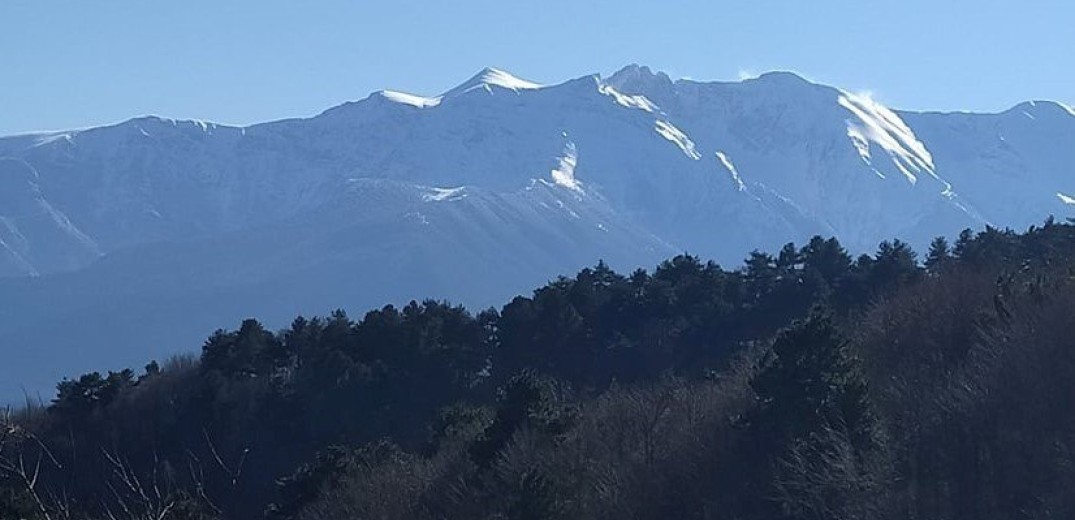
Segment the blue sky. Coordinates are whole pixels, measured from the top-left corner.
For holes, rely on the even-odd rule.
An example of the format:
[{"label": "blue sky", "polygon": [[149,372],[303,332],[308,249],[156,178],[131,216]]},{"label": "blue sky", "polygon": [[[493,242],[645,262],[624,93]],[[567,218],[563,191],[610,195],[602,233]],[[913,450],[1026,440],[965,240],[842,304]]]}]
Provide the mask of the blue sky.
[{"label": "blue sky", "polygon": [[595,72],[606,74],[635,61],[679,77],[732,80],[743,74],[778,69],[796,71],[811,79],[853,90],[868,90],[891,107],[911,109],[998,111],[1026,99],[1048,99],[1075,104],[1075,3],[1068,0],[908,0],[904,1],[768,0],[702,1],[506,0],[494,1],[192,0],[161,2],[141,0],[2,0],[0,12],[0,135],[37,130],[72,128],[109,123],[144,114],[243,124],[286,117],[307,116],[382,87],[433,95],[459,83],[484,66],[496,66],[537,82],[555,82]]}]

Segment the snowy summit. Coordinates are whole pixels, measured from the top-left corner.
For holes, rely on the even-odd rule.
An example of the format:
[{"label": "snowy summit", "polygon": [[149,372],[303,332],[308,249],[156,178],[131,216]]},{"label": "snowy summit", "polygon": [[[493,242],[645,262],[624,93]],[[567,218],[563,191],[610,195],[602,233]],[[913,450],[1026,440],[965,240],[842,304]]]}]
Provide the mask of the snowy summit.
[{"label": "snowy summit", "polygon": [[[239,127],[145,117],[106,127],[0,138],[0,334],[12,341],[49,345],[31,355],[49,358],[52,352],[81,352],[108,366],[127,365],[198,343],[203,332],[254,314],[278,325],[298,314],[319,314],[336,307],[360,308],[423,297],[443,297],[480,308],[601,259],[622,270],[645,266],[684,250],[733,266],[751,249],[772,250],[815,234],[836,235],[853,253],[872,251],[880,240],[901,236],[920,249],[933,237],[988,225],[1022,227],[1071,214],[1075,200],[1075,111],[1056,102],[1025,103],[998,114],[909,112],[783,71],[732,83],[676,79],[636,64],[607,77],[589,76],[543,86],[498,69],[485,69],[453,89],[430,97],[385,90],[309,118]],[[50,371],[25,375],[0,367],[0,379],[45,388],[79,362],[77,355],[65,363],[27,363]],[[169,329],[168,315],[184,315],[189,330],[153,344],[154,331]],[[76,331],[50,325],[57,316],[87,325]]]}]

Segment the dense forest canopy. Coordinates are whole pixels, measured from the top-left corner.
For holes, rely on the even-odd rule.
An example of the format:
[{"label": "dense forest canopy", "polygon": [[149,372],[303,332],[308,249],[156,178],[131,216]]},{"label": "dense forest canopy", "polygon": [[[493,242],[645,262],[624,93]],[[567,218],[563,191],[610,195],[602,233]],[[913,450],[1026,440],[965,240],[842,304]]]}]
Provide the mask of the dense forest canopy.
[{"label": "dense forest canopy", "polygon": [[1051,221],[1022,233],[995,229],[962,233],[952,245],[939,237],[922,258],[901,241],[883,242],[875,254],[852,258],[835,239],[814,238],[801,247],[790,243],[774,255],[755,251],[735,270],[683,254],[649,271],[617,274],[602,262],[496,308],[475,313],[445,302],[427,301],[374,310],[356,320],[339,311],[321,318],[300,318],[276,333],[252,319],[208,337],[199,356],[181,356],[140,369],[88,374],[60,382],[52,403],[7,410],[0,419],[0,519],[278,519],[732,519],[1035,519],[1075,517],[1075,239],[1075,226]]}]

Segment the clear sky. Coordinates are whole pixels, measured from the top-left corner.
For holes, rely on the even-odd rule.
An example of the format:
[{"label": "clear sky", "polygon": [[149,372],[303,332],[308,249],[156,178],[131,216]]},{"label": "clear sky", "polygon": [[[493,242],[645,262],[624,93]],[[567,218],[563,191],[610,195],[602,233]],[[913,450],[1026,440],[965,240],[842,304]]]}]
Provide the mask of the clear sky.
[{"label": "clear sky", "polygon": [[147,114],[241,124],[312,114],[384,87],[432,96],[455,85],[485,66],[495,66],[539,82],[556,82],[592,73],[609,74],[627,63],[644,63],[678,78],[735,80],[739,75],[777,69],[797,71],[808,78],[852,90],[867,90],[894,108],[997,111],[1031,98],[1075,103],[1075,0],[902,0],[700,0],[696,1],[586,0],[393,0],[180,0],[1,0],[0,5],[0,134],[99,125]]}]

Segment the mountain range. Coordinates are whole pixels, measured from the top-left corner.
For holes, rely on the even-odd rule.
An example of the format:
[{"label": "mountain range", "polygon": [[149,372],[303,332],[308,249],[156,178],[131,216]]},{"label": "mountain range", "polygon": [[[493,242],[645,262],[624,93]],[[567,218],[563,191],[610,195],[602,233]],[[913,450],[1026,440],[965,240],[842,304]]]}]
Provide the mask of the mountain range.
[{"label": "mountain range", "polygon": [[1050,216],[1067,217],[1075,208],[1075,110],[1054,101],[1027,102],[997,114],[914,112],[891,109],[866,96],[808,81],[790,72],[775,72],[735,83],[678,80],[633,64],[606,78],[594,74],[548,86],[490,68],[435,98],[384,90],[309,117],[238,127],[150,116],[107,127],[0,137],[0,336],[5,362],[0,368],[0,399],[48,393],[57,379],[90,370],[132,366],[199,346],[208,333],[252,315],[277,328],[297,315],[324,314],[339,307],[355,312],[415,298],[444,298],[476,309],[502,303],[522,291],[601,260],[622,271],[648,266],[683,251],[734,266],[753,249],[768,250],[818,234],[837,236],[852,253],[872,252],[880,241],[898,236],[922,251],[932,237],[987,226],[1025,228]]}]

